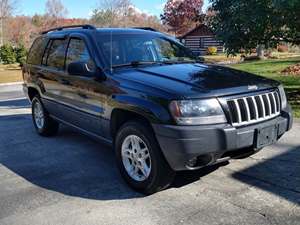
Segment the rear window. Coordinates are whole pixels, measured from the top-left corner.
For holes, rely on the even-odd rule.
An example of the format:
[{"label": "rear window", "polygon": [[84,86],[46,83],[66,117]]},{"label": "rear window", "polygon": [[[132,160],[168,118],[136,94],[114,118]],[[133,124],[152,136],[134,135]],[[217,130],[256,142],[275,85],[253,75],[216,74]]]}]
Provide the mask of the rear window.
[{"label": "rear window", "polygon": [[38,37],[34,42],[31,48],[28,56],[28,60],[27,62],[28,64],[39,65],[41,64],[42,58],[44,51],[45,48],[47,44],[47,38],[43,37]]}]

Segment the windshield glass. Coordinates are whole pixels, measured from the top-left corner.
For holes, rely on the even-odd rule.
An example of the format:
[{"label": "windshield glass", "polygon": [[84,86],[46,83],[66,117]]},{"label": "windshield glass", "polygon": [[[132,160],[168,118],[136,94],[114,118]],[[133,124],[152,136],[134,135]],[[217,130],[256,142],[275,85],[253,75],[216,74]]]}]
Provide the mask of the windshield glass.
[{"label": "windshield glass", "polygon": [[108,64],[113,66],[113,67],[135,63],[141,63],[141,64],[149,62],[158,63],[167,63],[178,62],[195,61],[195,58],[190,50],[183,46],[182,44],[165,37],[156,35],[134,34],[117,34],[109,35],[101,35],[98,39],[98,43],[101,49]]}]

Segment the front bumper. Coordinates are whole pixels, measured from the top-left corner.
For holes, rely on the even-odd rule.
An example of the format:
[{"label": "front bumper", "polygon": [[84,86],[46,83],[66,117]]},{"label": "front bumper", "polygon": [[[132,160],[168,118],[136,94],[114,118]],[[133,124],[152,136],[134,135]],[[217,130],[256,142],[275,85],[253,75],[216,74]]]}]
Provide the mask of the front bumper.
[{"label": "front bumper", "polygon": [[152,125],[161,148],[164,155],[171,168],[177,171],[179,170],[196,169],[189,166],[190,161],[200,156],[204,156],[204,162],[207,158],[207,163],[203,162],[204,164],[209,165],[214,163],[228,152],[246,148],[254,148],[256,130],[275,125],[278,127],[277,140],[287,131],[291,129],[293,121],[292,113],[290,106],[284,111],[282,111],[281,115],[273,119],[252,125],[237,128],[227,124],[203,126],[179,126],[155,124]]}]

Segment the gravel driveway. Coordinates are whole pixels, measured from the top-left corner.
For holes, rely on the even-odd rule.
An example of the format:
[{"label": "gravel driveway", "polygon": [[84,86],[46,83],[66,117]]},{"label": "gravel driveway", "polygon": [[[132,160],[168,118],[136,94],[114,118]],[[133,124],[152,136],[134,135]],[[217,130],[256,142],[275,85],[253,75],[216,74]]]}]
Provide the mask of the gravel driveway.
[{"label": "gravel driveway", "polygon": [[110,224],[135,225],[154,224],[248,224],[279,224],[300,225],[300,123],[295,122],[293,130],[284,136],[276,145],[269,147],[249,158],[203,169],[199,171],[179,173],[172,187],[165,191],[146,197],[132,191],[122,180],[117,170],[113,153],[110,147],[80,134],[76,131],[63,126],[56,138],[41,138],[34,131],[31,120],[29,105],[26,99],[22,99],[22,94],[19,86],[7,88],[0,87],[0,225],[73,224],[99,224],[103,225]]}]

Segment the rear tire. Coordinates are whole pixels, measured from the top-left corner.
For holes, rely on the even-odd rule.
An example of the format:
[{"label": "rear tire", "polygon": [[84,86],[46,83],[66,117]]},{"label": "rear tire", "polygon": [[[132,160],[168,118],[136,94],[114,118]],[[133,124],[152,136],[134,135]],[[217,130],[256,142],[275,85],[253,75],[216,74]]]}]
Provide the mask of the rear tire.
[{"label": "rear tire", "polygon": [[172,170],[166,161],[163,155],[151,128],[140,122],[131,121],[124,124],[118,131],[115,141],[115,148],[117,163],[121,174],[130,187],[139,192],[149,195],[167,188],[173,181],[175,176],[175,171]]},{"label": "rear tire", "polygon": [[32,101],[32,117],[34,126],[36,130],[39,135],[47,137],[56,135],[59,129],[59,123],[52,119],[49,115],[38,96],[35,96]]}]

